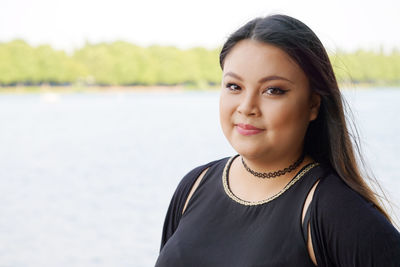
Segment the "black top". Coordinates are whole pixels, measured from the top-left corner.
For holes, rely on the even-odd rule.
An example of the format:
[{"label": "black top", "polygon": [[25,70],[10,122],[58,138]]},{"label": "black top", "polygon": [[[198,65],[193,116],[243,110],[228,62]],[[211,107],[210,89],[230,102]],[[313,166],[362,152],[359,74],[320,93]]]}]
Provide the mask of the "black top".
[{"label": "black top", "polygon": [[[308,193],[317,180],[320,180],[306,215],[304,226],[310,221],[312,241],[318,266],[400,266],[400,234],[372,204],[366,201],[357,193],[351,189],[329,167],[313,163],[303,167],[282,191],[272,198],[257,202],[249,202],[239,199],[230,191],[227,176],[230,165],[236,155],[211,162],[193,169],[181,180],[171,200],[164,223],[159,257],[155,267],[175,267],[216,266],[220,267],[283,266],[310,267],[314,266],[307,252],[305,227],[301,225],[302,209]],[[191,188],[202,171],[210,167],[190,199],[183,215],[182,210]]]}]

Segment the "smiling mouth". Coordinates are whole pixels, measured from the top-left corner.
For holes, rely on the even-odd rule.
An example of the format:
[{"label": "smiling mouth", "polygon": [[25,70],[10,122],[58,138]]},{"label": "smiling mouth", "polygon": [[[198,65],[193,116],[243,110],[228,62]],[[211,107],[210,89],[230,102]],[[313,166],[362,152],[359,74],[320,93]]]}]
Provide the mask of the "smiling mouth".
[{"label": "smiling mouth", "polygon": [[247,130],[263,130],[263,129],[255,127],[255,126],[249,124],[239,123],[235,125],[237,126]]},{"label": "smiling mouth", "polygon": [[238,132],[242,135],[248,136],[250,135],[254,135],[263,132],[264,130],[248,124],[244,124],[240,123],[239,124],[235,124],[235,127]]}]

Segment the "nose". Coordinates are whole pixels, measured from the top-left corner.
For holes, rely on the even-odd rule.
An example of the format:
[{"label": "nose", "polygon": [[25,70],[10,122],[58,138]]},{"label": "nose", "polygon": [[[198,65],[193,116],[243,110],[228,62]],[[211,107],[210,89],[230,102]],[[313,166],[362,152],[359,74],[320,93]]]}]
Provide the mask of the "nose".
[{"label": "nose", "polygon": [[243,115],[248,116],[257,116],[261,113],[260,112],[257,94],[255,94],[248,93],[243,95],[237,108],[237,112]]}]

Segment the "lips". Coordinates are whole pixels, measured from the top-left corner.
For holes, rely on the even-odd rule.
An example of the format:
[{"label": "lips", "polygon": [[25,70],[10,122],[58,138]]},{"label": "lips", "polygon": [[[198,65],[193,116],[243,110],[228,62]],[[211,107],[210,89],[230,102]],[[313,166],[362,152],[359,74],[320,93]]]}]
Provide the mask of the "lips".
[{"label": "lips", "polygon": [[236,124],[235,127],[239,133],[246,136],[253,135],[257,134],[265,130],[263,129],[261,129],[249,124],[238,123],[240,124]]}]

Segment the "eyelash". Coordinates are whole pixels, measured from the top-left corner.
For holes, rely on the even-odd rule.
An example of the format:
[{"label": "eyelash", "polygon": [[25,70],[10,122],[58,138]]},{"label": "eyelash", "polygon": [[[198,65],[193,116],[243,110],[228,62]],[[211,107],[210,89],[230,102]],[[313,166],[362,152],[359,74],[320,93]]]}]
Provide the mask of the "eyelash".
[{"label": "eyelash", "polygon": [[[285,94],[287,90],[284,90],[278,87],[269,87],[263,92],[267,91],[271,89],[275,89],[279,91],[279,93],[275,94],[269,94],[272,95],[280,95]],[[232,89],[230,88],[233,84],[234,85],[240,88],[241,87],[236,84],[232,83],[227,83],[226,86],[227,89],[234,92],[239,90],[237,89]]]}]

